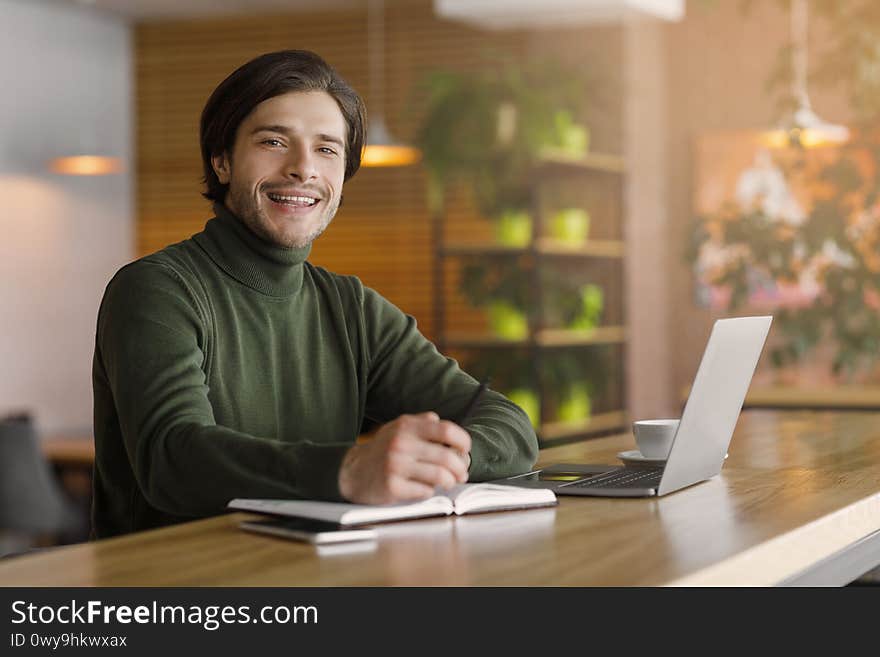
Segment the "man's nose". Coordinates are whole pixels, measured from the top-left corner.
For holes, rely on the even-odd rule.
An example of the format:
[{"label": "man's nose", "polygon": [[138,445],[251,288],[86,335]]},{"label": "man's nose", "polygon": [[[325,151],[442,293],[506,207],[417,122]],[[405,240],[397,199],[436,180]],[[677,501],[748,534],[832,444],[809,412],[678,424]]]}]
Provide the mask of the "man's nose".
[{"label": "man's nose", "polygon": [[286,163],[286,175],[290,177],[296,178],[302,181],[306,181],[317,177],[317,170],[315,156],[308,147],[302,146],[290,148],[288,159]]}]

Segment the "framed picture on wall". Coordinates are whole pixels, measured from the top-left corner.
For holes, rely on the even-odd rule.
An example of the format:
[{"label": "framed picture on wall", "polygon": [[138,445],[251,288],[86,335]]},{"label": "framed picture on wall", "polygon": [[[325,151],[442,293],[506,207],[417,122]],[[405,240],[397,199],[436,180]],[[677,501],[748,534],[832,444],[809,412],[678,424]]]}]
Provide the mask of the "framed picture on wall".
[{"label": "framed picture on wall", "polygon": [[693,193],[694,220],[688,238],[688,257],[693,273],[695,303],[716,316],[768,313],[776,317],[769,353],[774,365],[774,380],[801,383],[880,382],[876,342],[880,336],[880,143],[869,135],[856,135],[846,144],[816,148],[771,148],[760,131],[705,133],[695,141]]}]

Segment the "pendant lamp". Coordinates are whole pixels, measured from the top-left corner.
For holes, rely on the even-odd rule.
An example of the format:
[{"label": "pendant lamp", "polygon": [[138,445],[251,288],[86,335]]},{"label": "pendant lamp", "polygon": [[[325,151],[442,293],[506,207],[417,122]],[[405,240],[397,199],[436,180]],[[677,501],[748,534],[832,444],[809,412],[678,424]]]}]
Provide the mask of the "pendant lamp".
[{"label": "pendant lamp", "polygon": [[798,104],[797,108],[783,123],[779,128],[763,133],[762,138],[763,143],[772,148],[782,148],[790,146],[809,148],[840,144],[846,142],[850,135],[848,128],[844,126],[830,123],[820,118],[812,109],[807,90],[807,35],[808,27],[807,0],[792,0],[791,12],[792,59],[793,71],[793,94]]},{"label": "pendant lamp", "polygon": [[119,158],[97,155],[73,155],[55,158],[49,162],[49,168],[51,172],[64,175],[71,175],[90,176],[114,174],[122,171],[122,164]]},{"label": "pendant lamp", "polygon": [[95,125],[91,127],[81,124],[75,134],[65,136],[70,142],[63,145],[68,154],[58,156],[50,160],[47,165],[49,170],[54,173],[63,175],[92,176],[106,175],[120,173],[123,169],[123,162],[121,158],[108,154],[107,149],[101,146],[101,139],[99,135],[99,130]]},{"label": "pendant lamp", "polygon": [[418,149],[398,142],[391,136],[384,119],[381,107],[384,102],[384,11],[383,0],[369,0],[368,9],[368,56],[370,101],[375,109],[374,113],[369,113],[366,141],[361,164],[366,167],[382,167],[403,166],[415,163],[422,157]]}]

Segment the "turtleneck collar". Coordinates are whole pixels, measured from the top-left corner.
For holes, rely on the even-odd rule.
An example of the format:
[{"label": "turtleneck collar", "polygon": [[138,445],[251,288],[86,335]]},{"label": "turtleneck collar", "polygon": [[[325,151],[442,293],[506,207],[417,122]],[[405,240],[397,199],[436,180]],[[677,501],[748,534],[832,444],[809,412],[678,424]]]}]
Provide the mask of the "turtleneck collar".
[{"label": "turtleneck collar", "polygon": [[311,246],[296,248],[284,248],[264,241],[258,237],[221,203],[214,203],[215,217],[208,221],[203,232],[193,237],[204,248],[219,267],[241,283],[261,293],[275,297],[290,296],[297,293],[302,285],[303,265],[310,252]]}]

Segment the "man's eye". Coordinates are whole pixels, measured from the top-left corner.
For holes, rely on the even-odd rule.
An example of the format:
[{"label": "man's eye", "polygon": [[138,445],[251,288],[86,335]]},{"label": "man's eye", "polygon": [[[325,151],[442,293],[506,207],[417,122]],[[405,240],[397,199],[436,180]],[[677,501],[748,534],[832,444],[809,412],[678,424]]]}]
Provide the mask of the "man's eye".
[{"label": "man's eye", "polygon": [[263,141],[262,143],[267,144],[273,146],[279,146],[283,145],[281,141],[277,139],[271,138],[273,139],[268,139]]},{"label": "man's eye", "polygon": [[336,153],[337,152],[333,149],[328,147],[322,147],[318,149],[322,152],[335,155]]}]

